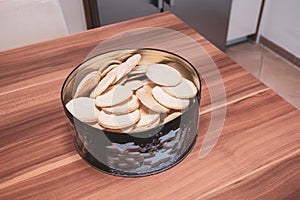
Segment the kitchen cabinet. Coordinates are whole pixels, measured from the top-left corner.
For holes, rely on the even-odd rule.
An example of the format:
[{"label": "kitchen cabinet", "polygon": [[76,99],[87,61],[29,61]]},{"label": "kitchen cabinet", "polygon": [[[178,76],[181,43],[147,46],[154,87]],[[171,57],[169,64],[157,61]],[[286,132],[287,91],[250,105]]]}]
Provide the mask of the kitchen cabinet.
[{"label": "kitchen cabinet", "polygon": [[161,12],[168,11],[172,12],[218,47],[222,50],[225,50],[227,33],[228,26],[231,6],[231,0],[155,0],[97,0],[100,22],[100,26],[106,25],[126,20]]},{"label": "kitchen cabinet", "polygon": [[163,6],[162,0],[155,0],[157,1],[151,0],[97,0],[99,14],[100,26],[106,25],[135,18],[153,14],[158,13],[160,12]]},{"label": "kitchen cabinet", "polygon": [[263,0],[180,0],[90,0],[90,2],[97,2],[98,14],[100,21],[99,26],[102,26],[118,22],[140,17],[161,12],[169,11],[173,13],[219,48],[224,51],[226,47],[226,44],[232,43],[232,42],[256,33],[263,4]]},{"label": "kitchen cabinet", "polygon": [[169,0],[165,2],[164,7],[164,11],[168,10],[170,11],[180,18],[186,23],[223,51],[225,50],[227,33],[232,0],[178,0]]},{"label": "kitchen cabinet", "polygon": [[260,13],[263,0],[232,0],[232,5],[230,17],[229,24],[227,39],[228,42],[242,38],[256,33]]}]

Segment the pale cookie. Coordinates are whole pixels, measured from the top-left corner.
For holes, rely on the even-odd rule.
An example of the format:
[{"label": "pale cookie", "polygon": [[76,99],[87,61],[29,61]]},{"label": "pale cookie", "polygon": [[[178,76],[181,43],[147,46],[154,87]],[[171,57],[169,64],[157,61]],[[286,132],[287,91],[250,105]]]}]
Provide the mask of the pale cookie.
[{"label": "pale cookie", "polygon": [[183,78],[181,82],[177,85],[172,87],[162,87],[164,91],[165,91],[169,94],[177,98],[190,98],[194,97],[197,93],[197,89],[194,84],[190,81],[186,79]]},{"label": "pale cookie", "polygon": [[96,97],[96,106],[101,107],[111,107],[121,103],[127,100],[131,97],[133,93],[132,90],[131,90],[124,86],[118,85],[116,85],[109,88],[107,92],[101,95]]},{"label": "pale cookie", "polygon": [[113,64],[104,69],[101,73],[101,78],[102,78],[107,75],[110,71],[117,67],[119,64]]},{"label": "pale cookie", "polygon": [[165,113],[169,112],[169,109],[158,103],[153,97],[151,93],[152,89],[152,88],[149,84],[147,85],[146,85],[136,91],[136,95],[139,99],[143,105],[152,110],[159,113]]},{"label": "pale cookie", "polygon": [[116,84],[122,85],[129,79],[127,78],[129,77],[125,76],[123,77],[116,83],[114,84],[118,85]]},{"label": "pale cookie", "polygon": [[145,74],[146,72],[142,70],[133,70],[129,73],[127,74],[130,76],[141,74]]},{"label": "pale cookie", "polygon": [[158,126],[160,122],[160,118],[157,119],[157,120],[146,126],[143,126],[139,127],[136,125],[133,131],[134,132],[139,132],[143,131],[148,130],[151,128],[156,127]]},{"label": "pale cookie", "polygon": [[160,122],[160,118],[157,119],[157,120],[153,122],[151,126],[148,126],[152,128],[153,127],[154,127],[158,126]]},{"label": "pale cookie", "polygon": [[132,71],[128,73],[128,75],[143,74],[147,73],[146,72],[146,67],[148,66],[136,66],[136,67],[132,69]]},{"label": "pale cookie", "polygon": [[128,67],[128,65],[125,61],[125,63],[122,63],[115,68],[113,69],[109,72],[107,73],[110,74],[115,74],[116,77],[112,84],[114,84],[118,82],[121,78],[125,76],[126,71]]},{"label": "pale cookie", "polygon": [[136,54],[132,56],[127,59],[126,62],[128,65],[128,67],[126,73],[127,74],[131,71],[132,71],[133,68],[137,66],[136,65],[140,62],[141,58],[141,55],[140,54]]},{"label": "pale cookie", "polygon": [[159,85],[164,86],[174,86],[180,83],[182,79],[181,74],[175,69],[167,65],[163,64],[155,64],[148,66],[146,72],[146,76],[153,82]]},{"label": "pale cookie", "polygon": [[98,129],[102,130],[106,129],[100,125],[99,124],[98,122],[92,125],[91,126]]},{"label": "pale cookie", "polygon": [[163,123],[166,123],[176,118],[182,114],[181,112],[175,112],[169,115],[164,119]]},{"label": "pale cookie", "polygon": [[166,107],[172,109],[181,110],[186,109],[189,105],[189,100],[187,99],[182,99],[176,98],[170,95],[164,91],[161,87],[157,86],[155,86],[152,90],[152,94],[155,100],[156,100],[161,104]]},{"label": "pale cookie", "polygon": [[140,110],[140,119],[136,125],[136,127],[147,127],[152,125],[155,121],[159,120],[160,114],[148,109],[149,108],[142,107],[138,110]]},{"label": "pale cookie", "polygon": [[121,129],[123,133],[124,132],[129,132],[133,131],[134,127],[134,125]]},{"label": "pale cookie", "polygon": [[74,97],[84,96],[88,95],[88,94],[98,83],[100,79],[100,74],[97,70],[86,75],[81,81],[77,87],[76,91],[74,95]]},{"label": "pale cookie", "polygon": [[137,126],[137,124],[135,125],[134,132],[139,132],[143,131],[148,130],[150,129],[158,126],[160,122],[160,116],[158,119],[152,122],[152,123],[145,126]]},{"label": "pale cookie", "polygon": [[90,97],[95,98],[103,93],[114,81],[116,77],[117,76],[113,73],[108,73],[98,84],[96,88],[91,92]]},{"label": "pale cookie", "polygon": [[113,129],[121,129],[134,125],[140,118],[140,113],[138,109],[133,112],[127,114],[121,115],[113,115],[107,114],[103,111],[100,112],[98,117],[98,121],[100,124],[102,126],[106,128]]},{"label": "pale cookie", "polygon": [[124,102],[122,102],[122,103],[112,107],[104,107],[101,109],[107,113],[112,114],[122,114],[129,113],[139,108],[139,106],[140,104],[138,99],[134,94],[131,98]]},{"label": "pale cookie", "polygon": [[113,83],[117,83],[120,79],[126,75],[137,65],[141,58],[141,56],[140,54],[136,54],[130,57],[123,63],[118,66],[108,73],[114,73],[116,74],[116,78]]},{"label": "pale cookie", "polygon": [[96,122],[97,120],[97,116],[99,112],[98,110],[95,106],[95,99],[90,98],[86,97],[79,97],[69,101],[66,105],[66,107],[73,116],[82,121],[88,123]]},{"label": "pale cookie", "polygon": [[144,65],[139,65],[135,67],[135,70],[140,70],[146,72],[146,70],[148,66]]},{"label": "pale cookie", "polygon": [[112,129],[106,128],[105,131],[113,132],[124,133],[132,132],[134,129],[134,125],[131,125],[131,126],[120,129]]},{"label": "pale cookie", "polygon": [[145,80],[141,80],[143,81],[143,85],[153,84],[153,82],[152,82],[148,79],[143,79]]},{"label": "pale cookie", "polygon": [[144,85],[144,82],[140,80],[132,80],[134,81],[129,81],[124,84],[124,86],[132,90],[133,91],[134,91],[140,88]]}]

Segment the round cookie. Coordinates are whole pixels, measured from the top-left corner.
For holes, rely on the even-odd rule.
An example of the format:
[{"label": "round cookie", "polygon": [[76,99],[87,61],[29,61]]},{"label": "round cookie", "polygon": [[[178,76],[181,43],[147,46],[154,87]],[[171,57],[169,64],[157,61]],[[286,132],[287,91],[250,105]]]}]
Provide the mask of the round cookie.
[{"label": "round cookie", "polygon": [[140,118],[140,113],[138,109],[133,112],[127,114],[119,115],[112,115],[108,114],[101,110],[98,116],[98,121],[100,125],[106,128],[111,129],[121,129],[134,125]]},{"label": "round cookie", "polygon": [[132,90],[131,90],[124,86],[119,85],[115,85],[115,86],[110,87],[107,92],[101,95],[96,97],[96,106],[101,107],[111,107],[121,103],[127,100],[131,97],[133,93]]},{"label": "round cookie", "polygon": [[150,126],[156,121],[160,118],[160,114],[148,109],[149,108],[142,107],[138,110],[140,110],[140,119],[136,125],[136,127],[146,127]]},{"label": "round cookie", "polygon": [[131,80],[133,81],[129,81],[124,84],[125,87],[127,87],[133,91],[137,90],[138,89],[144,85],[144,82],[140,80]]},{"label": "round cookie", "polygon": [[90,97],[95,98],[97,97],[95,96],[101,95],[114,81],[116,77],[116,74],[112,73],[108,73],[98,84],[96,88],[91,92]]},{"label": "round cookie", "polygon": [[146,72],[146,68],[149,66],[143,65],[139,65],[134,68],[137,70],[141,70],[145,72]]},{"label": "round cookie", "polygon": [[129,72],[128,75],[144,74],[146,73],[146,66],[136,66],[136,67],[132,69],[133,70]]},{"label": "round cookie", "polygon": [[156,101],[153,97],[151,93],[153,85],[148,84],[146,85],[145,85],[141,88],[136,91],[136,95],[139,99],[143,105],[152,110],[159,113],[165,113],[169,112],[169,109],[165,107]]},{"label": "round cookie", "polygon": [[176,98],[170,95],[164,91],[161,87],[157,86],[155,86],[152,90],[152,94],[155,100],[156,100],[161,104],[166,107],[172,109],[181,110],[186,109],[189,105],[189,100],[187,99],[182,99]]},{"label": "round cookie", "polygon": [[113,129],[105,128],[105,131],[116,132],[121,133],[125,133],[132,132],[133,131],[135,126],[133,125],[131,125],[131,126],[119,129]]},{"label": "round cookie", "polygon": [[175,112],[169,115],[164,119],[163,123],[166,123],[176,118],[182,114],[181,112]]},{"label": "round cookie", "polygon": [[89,123],[97,122],[97,116],[99,112],[95,105],[95,99],[90,98],[86,97],[79,97],[69,101],[66,105],[66,107],[71,114],[78,119],[84,122]]},{"label": "round cookie", "polygon": [[181,74],[175,69],[167,65],[163,64],[155,64],[148,66],[146,70],[146,76],[153,82],[159,85],[164,86],[174,86],[180,83],[182,79]]},{"label": "round cookie", "polygon": [[101,109],[107,113],[111,114],[115,114],[119,115],[122,114],[129,113],[137,109],[139,109],[138,108],[140,104],[138,99],[134,94],[131,98],[124,102],[122,102],[122,103],[112,107],[104,107]]},{"label": "round cookie", "polygon": [[147,71],[139,70],[133,70],[129,73],[127,74],[130,76],[131,76],[139,74],[145,74],[146,72]]},{"label": "round cookie", "polygon": [[122,63],[115,68],[113,69],[109,72],[108,73],[108,74],[112,73],[116,75],[116,77],[112,84],[114,84],[118,82],[123,76],[125,76],[126,71],[128,67],[128,65],[125,61],[125,63]]},{"label": "round cookie", "polygon": [[98,129],[103,130],[104,130],[104,126],[103,128],[98,122],[92,125],[91,126]]},{"label": "round cookie", "polygon": [[147,126],[140,127],[136,126],[135,127],[133,131],[133,132],[137,132],[144,131],[151,128],[158,126],[160,122],[160,118],[158,118],[158,119]]},{"label": "round cookie", "polygon": [[127,59],[126,62],[128,65],[128,67],[126,73],[127,74],[131,71],[132,71],[133,68],[137,66],[136,65],[140,62],[141,56],[140,54],[136,54],[132,56]]},{"label": "round cookie", "polygon": [[103,70],[101,74],[101,78],[105,77],[108,73],[119,65],[120,64],[113,64],[109,66]]},{"label": "round cookie", "polygon": [[157,119],[157,120],[152,123],[149,127],[150,128],[158,126],[160,122],[160,118]]},{"label": "round cookie", "polygon": [[123,63],[118,66],[109,72],[110,73],[114,73],[116,74],[116,78],[113,83],[117,83],[120,79],[126,75],[137,65],[141,58],[141,56],[140,54],[136,54],[130,57]]},{"label": "round cookie", "polygon": [[121,78],[116,84],[123,85],[124,85],[124,83],[128,80],[128,76],[125,76]]},{"label": "round cookie", "polygon": [[177,98],[190,98],[194,97],[197,93],[197,89],[194,84],[190,81],[184,78],[183,78],[181,82],[177,85],[172,87],[162,87],[164,91],[165,91],[169,94]]},{"label": "round cookie", "polygon": [[100,73],[97,71],[93,71],[85,76],[81,81],[77,87],[76,91],[74,95],[74,97],[84,96],[88,94],[98,83],[100,79]]}]

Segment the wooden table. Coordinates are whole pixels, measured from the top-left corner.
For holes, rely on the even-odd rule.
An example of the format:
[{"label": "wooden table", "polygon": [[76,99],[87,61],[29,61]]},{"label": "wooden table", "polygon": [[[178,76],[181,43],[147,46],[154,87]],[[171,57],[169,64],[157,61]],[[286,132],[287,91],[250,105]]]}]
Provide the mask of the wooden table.
[{"label": "wooden table", "polygon": [[[295,199],[300,196],[300,112],[255,78],[176,17],[170,13],[164,13],[120,23],[45,42],[6,51],[0,53],[0,74],[1,78],[0,95],[1,132],[0,139],[0,199],[76,199],[80,198],[95,199],[253,199]],[[209,124],[211,111],[210,98],[205,82],[203,82],[201,105],[201,117],[198,140],[193,150],[186,159],[174,167],[160,174],[139,178],[125,178],[108,175],[95,170],[84,162],[77,153],[74,147],[70,129],[60,101],[60,90],[64,80],[74,67],[78,65],[97,44],[112,35],[130,29],[149,26],[167,28],[179,31],[196,40],[209,54],[217,66],[223,79],[227,97],[227,115],[222,133],[217,144],[209,155],[202,159],[197,156]]]}]

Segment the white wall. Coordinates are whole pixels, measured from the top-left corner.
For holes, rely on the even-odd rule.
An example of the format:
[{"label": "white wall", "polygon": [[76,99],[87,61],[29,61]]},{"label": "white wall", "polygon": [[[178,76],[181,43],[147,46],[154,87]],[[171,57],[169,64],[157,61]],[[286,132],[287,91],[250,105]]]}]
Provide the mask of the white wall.
[{"label": "white wall", "polygon": [[65,20],[67,27],[69,33],[71,34],[79,32],[86,30],[86,24],[85,17],[82,0],[59,0],[61,7]]},{"label": "white wall", "polygon": [[85,30],[85,20],[83,12],[83,7],[80,0],[0,0],[0,23],[1,27],[0,36],[0,50],[5,50],[42,41],[64,36],[73,33]]},{"label": "white wall", "polygon": [[300,6],[300,0],[266,0],[262,21],[260,28],[260,34],[290,52],[299,57],[300,57],[300,10],[299,12]]}]

